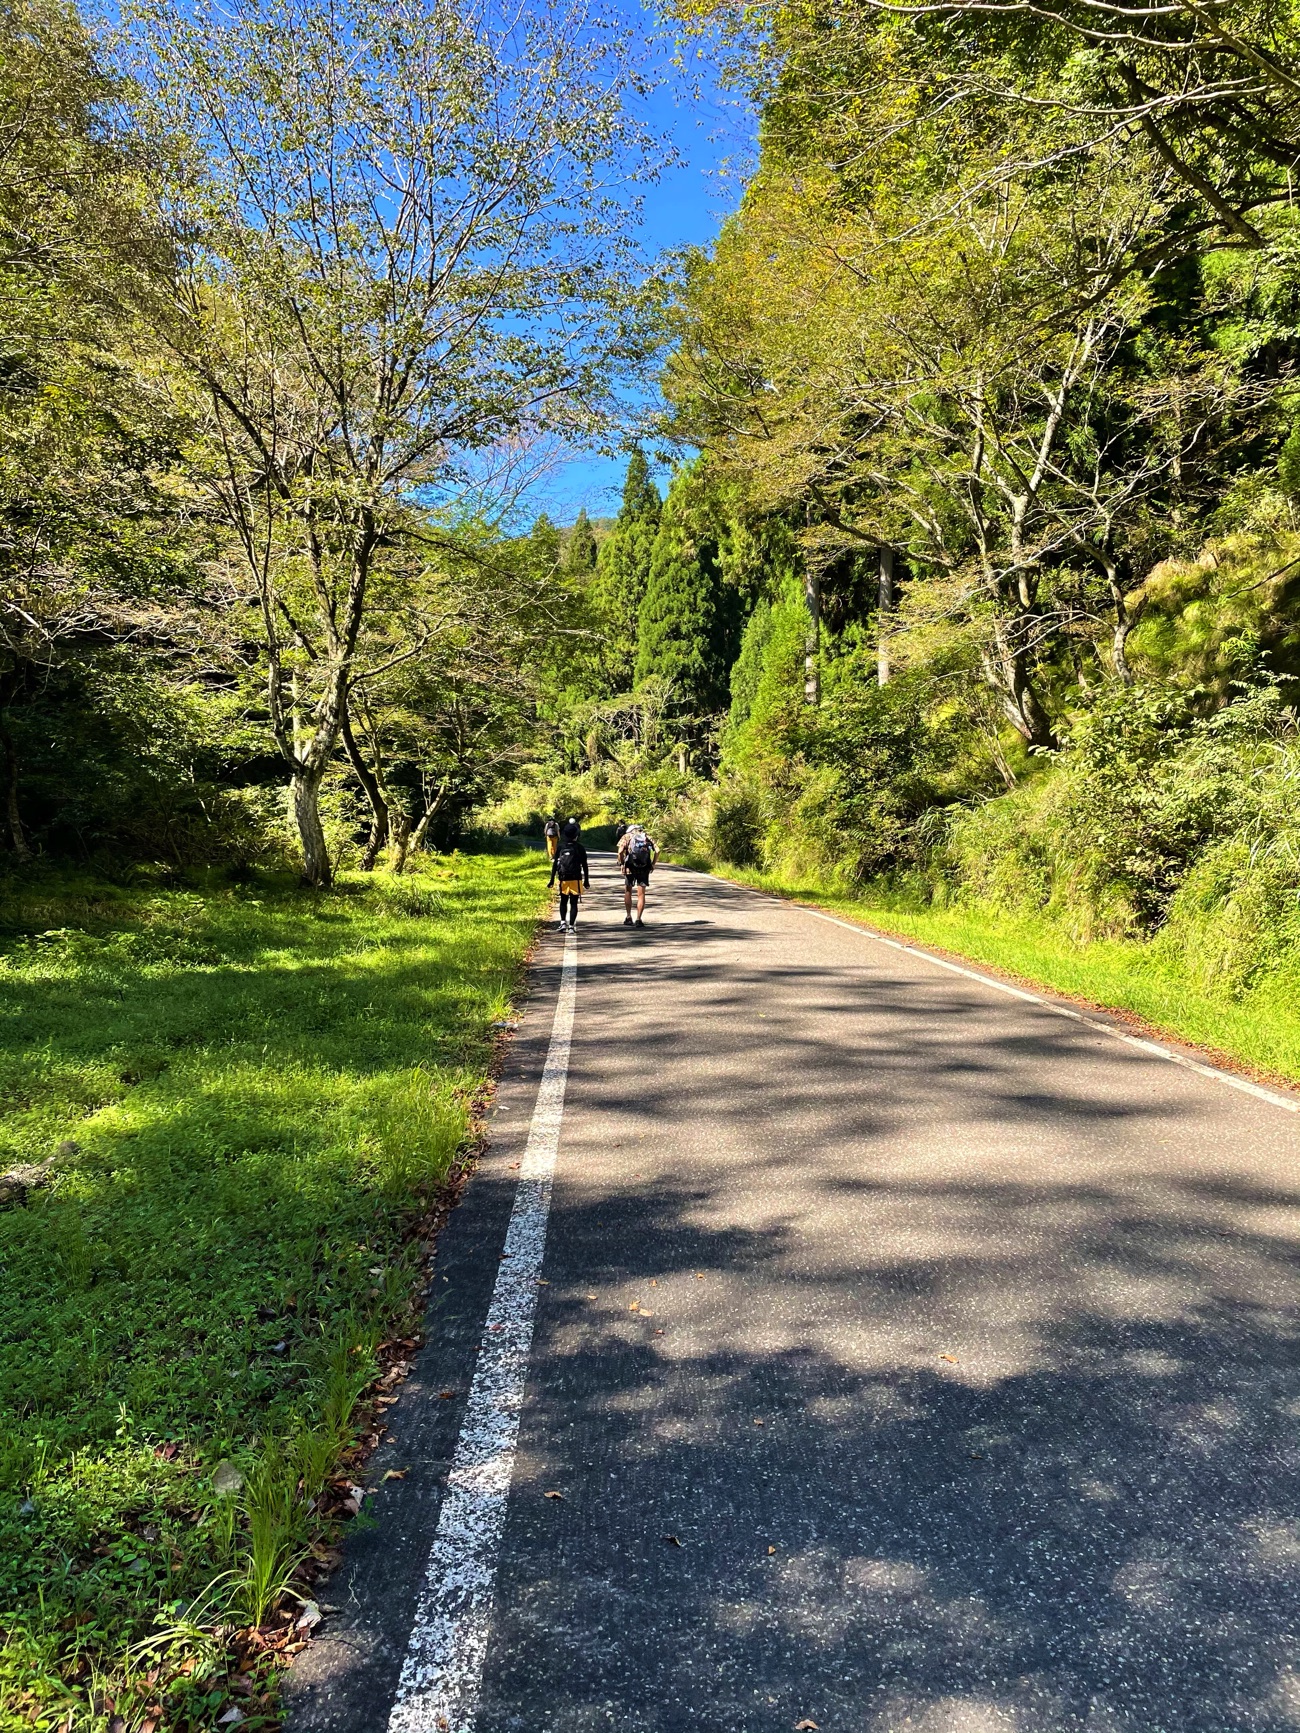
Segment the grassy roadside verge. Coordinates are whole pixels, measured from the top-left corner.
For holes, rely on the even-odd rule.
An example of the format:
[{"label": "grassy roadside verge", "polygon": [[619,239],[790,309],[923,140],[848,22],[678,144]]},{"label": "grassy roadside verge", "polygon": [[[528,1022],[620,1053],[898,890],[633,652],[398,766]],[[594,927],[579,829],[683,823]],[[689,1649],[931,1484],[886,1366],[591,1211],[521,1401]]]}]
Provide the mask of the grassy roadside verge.
[{"label": "grassy roadside verge", "polygon": [[693,857],[683,863],[794,900],[806,902],[925,946],[947,951],[1097,1006],[1133,1014],[1159,1031],[1212,1051],[1258,1075],[1300,1083],[1300,978],[1294,965],[1277,969],[1239,997],[1211,994],[1187,980],[1153,942],[1108,940],[1079,945],[1050,923],[974,904],[934,908],[867,888],[857,895],[816,883],[798,884],[745,868],[717,865]]},{"label": "grassy roadside verge", "polygon": [[404,879],[351,880],[322,898],[270,880],[237,888],[126,890],[64,879],[0,891],[0,1169],[55,1157],[52,1182],[0,1208],[0,1727],[131,1733],[270,1724],[275,1710],[253,1626],[272,1632],[279,1590],[314,1547],[327,1563],[328,1519],[349,1509],[346,1468],[374,1381],[409,1348],[423,1244],[418,1225],[435,1204],[485,1086],[496,1022],[505,1017],[545,892],[538,856],[454,857]]}]

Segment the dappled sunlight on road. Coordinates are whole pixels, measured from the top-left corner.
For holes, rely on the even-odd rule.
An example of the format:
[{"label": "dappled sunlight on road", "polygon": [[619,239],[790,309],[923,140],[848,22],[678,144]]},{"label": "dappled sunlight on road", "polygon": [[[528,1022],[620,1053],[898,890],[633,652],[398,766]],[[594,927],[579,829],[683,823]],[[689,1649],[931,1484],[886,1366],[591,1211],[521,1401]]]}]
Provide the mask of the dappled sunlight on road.
[{"label": "dappled sunlight on road", "polygon": [[[653,1710],[626,1704],[620,1728],[685,1728],[692,1681],[715,1726],[790,1726],[804,1711],[822,1727],[885,1733],[1206,1733],[1290,1727],[1300,1649],[1300,1153],[1291,1116],[1028,1006],[802,923],[798,913],[679,877],[663,887],[655,931],[633,951],[591,926],[526,1437],[485,1729],[505,1729],[522,1655],[542,1670],[556,1728],[604,1726],[592,1702],[619,1701],[624,1672],[648,1683]],[[564,1505],[534,1517],[541,1485],[566,1488]],[[619,1039],[619,1004],[639,1004],[634,1040]]]}]

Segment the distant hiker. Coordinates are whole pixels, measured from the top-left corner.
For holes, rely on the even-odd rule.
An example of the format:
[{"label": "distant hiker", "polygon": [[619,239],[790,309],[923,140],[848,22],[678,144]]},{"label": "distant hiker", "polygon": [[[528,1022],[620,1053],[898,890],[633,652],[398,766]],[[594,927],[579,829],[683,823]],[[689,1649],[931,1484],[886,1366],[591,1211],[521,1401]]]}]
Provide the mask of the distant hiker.
[{"label": "distant hiker", "polygon": [[614,838],[616,849],[622,838],[626,833],[628,826],[626,822],[620,819],[616,823],[614,829]]},{"label": "distant hiker", "polygon": [[590,881],[587,851],[581,840],[580,827],[576,819],[570,818],[560,827],[556,850],[552,863],[550,885],[559,882],[560,896],[558,929],[575,931],[580,897],[584,889],[590,889]]},{"label": "distant hiker", "polygon": [[548,857],[552,860],[555,859],[560,838],[560,828],[556,819],[553,817],[546,820],[544,827],[544,835]]},{"label": "distant hiker", "polygon": [[[625,925],[642,925],[650,873],[657,859],[658,847],[641,825],[634,823],[627,827],[617,844],[617,858],[624,877]],[[632,896],[635,888],[637,899],[637,911],[634,923],[632,912]]]}]

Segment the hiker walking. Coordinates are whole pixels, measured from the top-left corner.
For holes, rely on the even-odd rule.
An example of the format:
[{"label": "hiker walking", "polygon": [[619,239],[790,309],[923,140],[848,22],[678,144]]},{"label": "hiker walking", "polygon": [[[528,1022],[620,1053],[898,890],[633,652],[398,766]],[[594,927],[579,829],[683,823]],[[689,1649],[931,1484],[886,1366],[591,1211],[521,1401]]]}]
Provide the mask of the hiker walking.
[{"label": "hiker walking", "polygon": [[543,833],[548,857],[553,861],[556,857],[560,836],[560,826],[555,818],[551,817],[546,820]]},{"label": "hiker walking", "polygon": [[[640,824],[631,823],[617,843],[617,857],[624,879],[625,925],[643,926],[645,903],[650,874],[658,855],[657,845]],[[633,891],[636,890],[637,906],[635,921],[632,912]]]},{"label": "hiker walking", "polygon": [[590,881],[587,851],[581,840],[580,827],[576,819],[570,818],[560,827],[549,883],[554,885],[558,878],[560,893],[558,929],[575,932],[580,897],[584,889],[590,889]]}]

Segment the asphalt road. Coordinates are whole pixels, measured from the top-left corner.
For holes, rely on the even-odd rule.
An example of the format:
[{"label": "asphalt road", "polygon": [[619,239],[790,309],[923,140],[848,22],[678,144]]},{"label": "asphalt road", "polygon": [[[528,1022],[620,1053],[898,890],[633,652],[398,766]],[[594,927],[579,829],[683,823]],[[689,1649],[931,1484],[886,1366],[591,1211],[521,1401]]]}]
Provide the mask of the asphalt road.
[{"label": "asphalt road", "polygon": [[[583,912],[571,1057],[538,1310],[474,1733],[779,1733],[810,1721],[825,1733],[1295,1733],[1300,1711],[1300,1118],[1277,1105],[802,911],[691,873],[657,871],[646,930],[626,931],[607,860]],[[548,936],[502,1090],[491,1149],[443,1239],[429,1339],[372,1473],[409,1468],[373,1499],[373,1526],[353,1535],[321,1638],[295,1670],[289,1701],[292,1733],[382,1733],[387,1723],[481,1335],[554,1008],[562,939]]]}]

